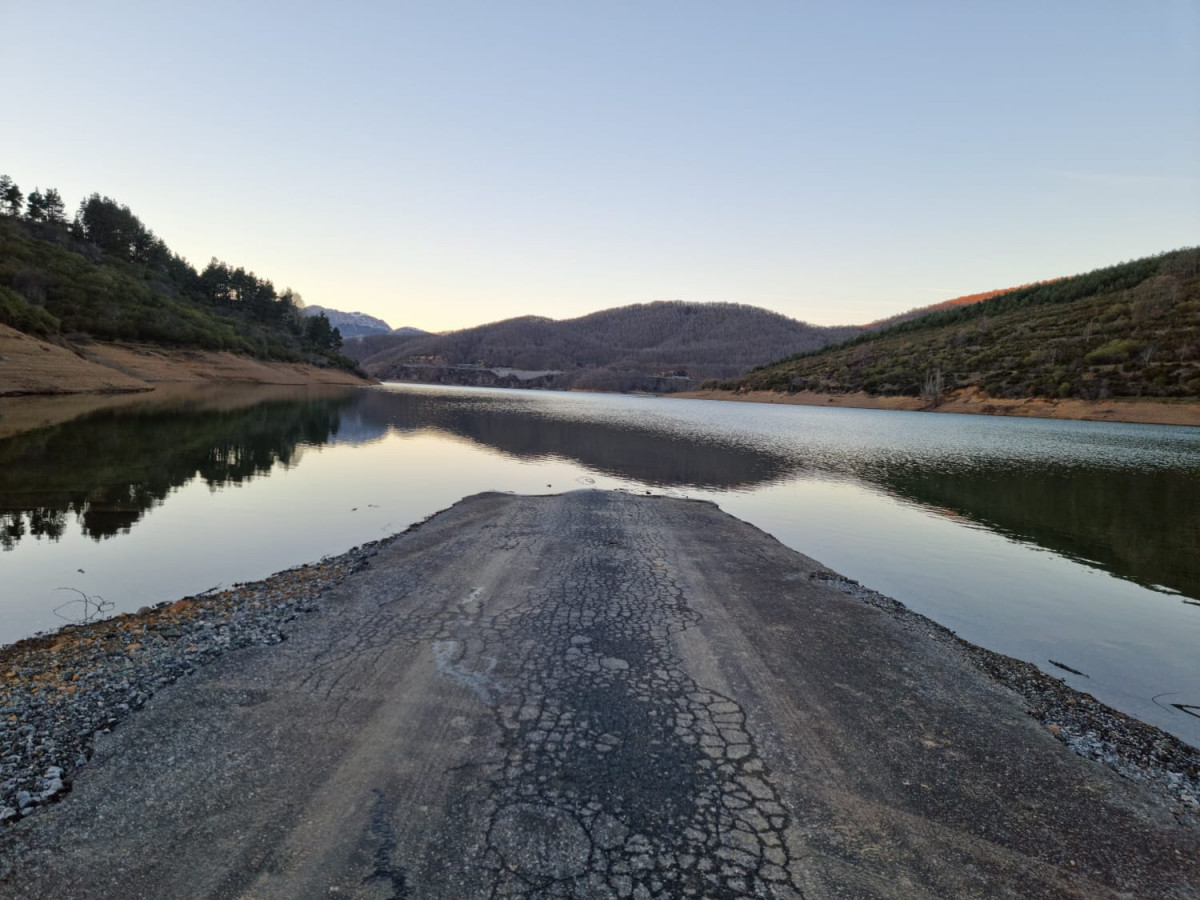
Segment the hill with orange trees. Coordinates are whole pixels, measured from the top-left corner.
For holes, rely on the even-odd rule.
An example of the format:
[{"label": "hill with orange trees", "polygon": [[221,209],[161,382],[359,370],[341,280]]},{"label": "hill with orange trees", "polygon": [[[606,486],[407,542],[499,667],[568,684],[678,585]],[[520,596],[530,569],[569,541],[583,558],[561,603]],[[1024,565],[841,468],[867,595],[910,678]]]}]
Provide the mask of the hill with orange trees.
[{"label": "hill with orange trees", "polygon": [[742,392],[756,390],[923,398],[930,407],[963,392],[1004,399],[1049,398],[1096,401],[1112,398],[1152,398],[1195,401],[1200,399],[1200,247],[1192,247],[1006,292],[973,302],[950,305],[887,326],[868,330],[846,342],[794,355],[732,380],[706,383],[705,387]]},{"label": "hill with orange trees", "polygon": [[884,319],[880,319],[863,326],[867,330],[878,330],[931,313],[963,306],[968,306],[1021,290],[1042,285],[1052,284],[1063,279],[1058,278],[1007,288],[971,294],[912,309]]}]

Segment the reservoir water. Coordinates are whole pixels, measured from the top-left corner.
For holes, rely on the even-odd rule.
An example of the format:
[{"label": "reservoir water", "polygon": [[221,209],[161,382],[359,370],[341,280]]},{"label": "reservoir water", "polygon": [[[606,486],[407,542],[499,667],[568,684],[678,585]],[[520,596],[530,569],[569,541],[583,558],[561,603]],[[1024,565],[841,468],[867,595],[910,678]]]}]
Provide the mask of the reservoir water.
[{"label": "reservoir water", "polygon": [[166,389],[139,397],[0,400],[0,641],[9,642],[102,611],[112,614],[255,578],[397,532],[472,493],[490,490],[548,494],[587,486],[707,499],[768,532],[786,544],[944,624],[969,641],[1033,663],[1105,702],[1200,746],[1200,429],[681,400],[647,397],[391,385],[371,389],[210,387]]}]

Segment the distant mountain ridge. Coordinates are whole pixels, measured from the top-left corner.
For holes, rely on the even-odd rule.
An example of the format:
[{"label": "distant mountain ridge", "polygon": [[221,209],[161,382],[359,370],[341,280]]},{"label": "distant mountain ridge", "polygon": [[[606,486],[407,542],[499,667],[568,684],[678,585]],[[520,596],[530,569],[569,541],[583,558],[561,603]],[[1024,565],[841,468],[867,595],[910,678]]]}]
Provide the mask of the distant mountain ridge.
[{"label": "distant mountain ridge", "polygon": [[397,334],[405,336],[421,336],[429,333],[414,327],[402,327],[394,330],[386,321],[358,311],[346,312],[317,305],[310,305],[302,308],[302,315],[309,316],[325,315],[332,326],[338,328],[343,338],[356,338],[374,334]]},{"label": "distant mountain ridge", "polygon": [[529,315],[435,336],[367,335],[345,349],[373,378],[453,384],[516,385],[564,389],[673,391],[689,389],[705,378],[728,378],[778,354],[815,349],[860,333],[857,327],[830,328],[810,325],[767,310],[742,304],[661,301],[609,309],[565,321]]}]

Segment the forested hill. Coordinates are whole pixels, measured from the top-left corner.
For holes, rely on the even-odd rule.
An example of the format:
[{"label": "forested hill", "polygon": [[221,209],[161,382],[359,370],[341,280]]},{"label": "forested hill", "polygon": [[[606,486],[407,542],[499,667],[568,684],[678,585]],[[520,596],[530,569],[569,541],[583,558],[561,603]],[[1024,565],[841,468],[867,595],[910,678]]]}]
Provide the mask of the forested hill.
[{"label": "forested hill", "polygon": [[1170,252],[1011,291],[976,303],[940,310],[875,331],[867,331],[842,344],[795,355],[737,378],[705,385],[730,390],[812,391],[837,394],[863,391],[875,395],[924,397],[931,406],[955,391],[977,391],[994,398],[1200,398],[1200,247]]},{"label": "forested hill", "polygon": [[375,378],[466,384],[535,384],[546,387],[603,390],[675,390],[698,386],[698,379],[728,377],[766,359],[799,350],[814,349],[857,333],[860,328],[818,328],[763,309],[737,304],[664,301],[610,309],[566,321],[537,317],[516,318],[441,335],[410,337],[391,335],[368,336],[347,346],[347,351]]},{"label": "forested hill", "polygon": [[278,291],[269,280],[214,259],[201,272],[169,248],[125,206],[95,193],[84,200],[70,223],[57,191],[33,191],[28,197],[6,176],[0,176],[0,323],[75,347],[92,340],[136,341],[169,347],[226,350],[270,360],[301,362],[352,369],[353,362],[340,354],[341,336],[325,316],[303,317],[299,296],[289,289]]},{"label": "forested hill", "polygon": [[1031,285],[1023,285],[1019,287],[986,291],[958,297],[921,307],[916,308],[879,320],[870,323],[864,326],[865,330],[879,330],[933,313],[961,306],[970,305],[1021,289]]}]

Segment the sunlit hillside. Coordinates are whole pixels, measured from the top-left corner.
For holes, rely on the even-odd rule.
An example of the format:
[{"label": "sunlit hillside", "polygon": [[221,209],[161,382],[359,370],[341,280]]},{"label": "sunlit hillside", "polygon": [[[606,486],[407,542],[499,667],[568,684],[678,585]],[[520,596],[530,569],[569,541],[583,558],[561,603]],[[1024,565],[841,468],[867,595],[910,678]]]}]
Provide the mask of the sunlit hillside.
[{"label": "sunlit hillside", "polygon": [[867,331],[845,343],[786,358],[740,377],[708,385],[733,390],[808,391],[925,397],[932,403],[957,389],[973,389],[998,398],[1048,397],[1095,400],[1113,397],[1200,398],[1200,248],[1189,248],[1125,263],[1087,273],[1010,291],[974,303],[942,309],[877,330]]},{"label": "sunlit hillside", "polygon": [[864,328],[868,330],[877,330],[922,316],[931,313],[962,306],[967,306],[1022,289],[1052,282],[1047,281],[1023,285],[1016,287],[993,290],[966,295],[909,310],[905,312],[869,323]]}]

